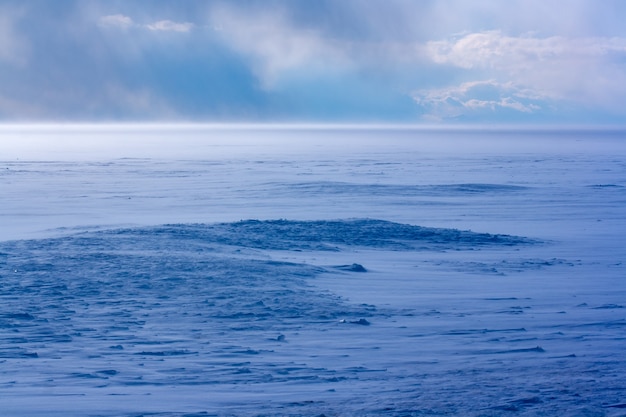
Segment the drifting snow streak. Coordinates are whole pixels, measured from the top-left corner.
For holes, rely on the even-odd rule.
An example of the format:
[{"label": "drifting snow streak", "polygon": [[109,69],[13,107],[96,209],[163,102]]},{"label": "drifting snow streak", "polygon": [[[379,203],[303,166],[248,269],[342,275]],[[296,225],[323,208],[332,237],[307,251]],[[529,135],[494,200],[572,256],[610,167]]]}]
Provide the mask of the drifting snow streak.
[{"label": "drifting snow streak", "polygon": [[490,193],[495,194],[517,192],[527,190],[527,187],[510,185],[474,183],[458,184],[422,185],[371,184],[355,184],[342,182],[328,181],[321,182],[312,182],[291,184],[285,187],[282,183],[274,184],[279,190],[282,187],[302,193],[327,194],[341,194],[388,196],[448,196],[452,194],[467,196],[474,194],[486,194]]}]

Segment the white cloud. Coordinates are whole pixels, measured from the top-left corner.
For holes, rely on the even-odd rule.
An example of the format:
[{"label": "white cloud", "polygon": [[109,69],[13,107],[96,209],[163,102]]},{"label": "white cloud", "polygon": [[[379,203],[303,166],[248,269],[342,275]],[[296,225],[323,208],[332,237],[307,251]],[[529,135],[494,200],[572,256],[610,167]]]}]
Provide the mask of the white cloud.
[{"label": "white cloud", "polygon": [[538,98],[549,100],[561,100],[580,103],[587,106],[604,108],[614,112],[624,112],[621,108],[626,99],[626,38],[604,38],[600,37],[580,38],[570,38],[559,36],[541,38],[528,34],[520,37],[506,36],[500,30],[466,34],[449,40],[427,42],[426,47],[427,55],[436,63],[468,70],[468,77],[493,78],[502,84],[511,83],[524,88],[528,93]]},{"label": "white cloud", "polygon": [[538,106],[545,107],[563,105],[569,108],[573,105],[595,111],[601,109],[611,114],[623,114],[626,101],[626,38],[615,37],[609,38],[602,37],[570,38],[561,36],[539,37],[531,33],[523,36],[507,36],[498,30],[459,35],[451,39],[427,42],[425,47],[426,55],[437,64],[453,66],[462,70],[460,74],[470,80],[490,79],[489,83],[500,90],[500,96],[486,100],[480,97],[475,87],[485,82],[470,82],[451,87],[417,92],[414,96],[417,102],[441,117],[454,117],[484,109],[507,109],[527,113],[536,112]]},{"label": "white cloud", "polygon": [[102,16],[99,20],[99,26],[105,28],[113,28],[125,30],[131,28],[139,28],[151,31],[168,32],[188,32],[194,28],[194,24],[189,22],[176,22],[169,20],[161,20],[146,24],[137,24],[131,17],[121,14]]},{"label": "white cloud", "polygon": [[194,27],[193,23],[186,22],[180,23],[169,20],[162,20],[149,24],[145,25],[145,29],[146,28],[153,31],[161,31],[184,32],[188,32]]},{"label": "white cloud", "polygon": [[504,69],[514,71],[537,68],[543,65],[561,64],[565,62],[577,62],[590,59],[597,60],[614,53],[626,54],[626,39],[614,38],[582,38],[574,39],[557,36],[545,38],[536,38],[531,35],[520,37],[505,36],[501,31],[488,31],[484,32],[467,34],[457,39],[427,42],[427,49],[432,59],[438,63],[449,63],[464,68],[487,68]]},{"label": "white cloud", "polygon": [[214,9],[212,15],[212,26],[219,28],[219,34],[226,43],[252,61],[253,68],[265,88],[273,87],[282,73],[297,69],[313,72],[321,70],[325,72],[334,71],[341,71],[350,66],[351,62],[344,49],[344,45],[325,38],[322,33],[312,29],[304,29],[296,26],[288,20],[285,14],[275,10],[271,12],[261,11],[257,13],[222,7]]},{"label": "white cloud", "polygon": [[99,26],[109,28],[127,29],[134,26],[134,22],[130,17],[120,14],[116,14],[114,15],[110,15],[104,16],[99,19]]},{"label": "white cloud", "polygon": [[484,112],[495,112],[503,110],[513,110],[517,112],[530,114],[541,110],[542,108],[539,104],[544,98],[533,92],[511,83],[501,84],[494,80],[461,83],[460,85],[438,89],[423,90],[414,92],[412,96],[416,103],[422,107],[428,117],[436,119],[447,119]]}]

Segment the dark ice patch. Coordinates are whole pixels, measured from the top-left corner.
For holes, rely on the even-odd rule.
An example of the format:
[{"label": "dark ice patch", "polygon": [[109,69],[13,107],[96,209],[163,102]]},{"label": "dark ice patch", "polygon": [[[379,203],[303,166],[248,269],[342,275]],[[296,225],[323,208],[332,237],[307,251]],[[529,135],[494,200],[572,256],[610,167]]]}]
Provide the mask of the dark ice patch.
[{"label": "dark ice patch", "polygon": [[35,320],[34,316],[28,313],[7,313],[9,314],[4,314],[0,315],[0,318],[12,319],[17,320]]},{"label": "dark ice patch", "polygon": [[604,304],[596,307],[592,307],[592,309],[600,310],[607,309],[623,309],[624,307],[624,306],[616,304]]},{"label": "dark ice patch", "polygon": [[593,184],[595,185],[591,185],[587,186],[590,188],[597,189],[614,189],[625,188],[621,185],[615,184]]},{"label": "dark ice patch", "polygon": [[499,355],[505,354],[526,353],[545,353],[545,350],[539,346],[535,346],[537,347],[525,348],[512,349],[500,350],[485,350],[477,351],[476,354]]},{"label": "dark ice patch", "polygon": [[186,350],[171,350],[169,351],[143,351],[135,353],[136,355],[145,356],[156,356],[163,357],[172,356],[191,355],[196,354],[199,352],[195,352]]},{"label": "dark ice patch", "polygon": [[515,412],[523,411],[526,408],[544,403],[539,397],[529,397],[527,398],[523,398],[512,400],[504,404],[495,406],[489,408],[496,410]]},{"label": "dark ice patch", "polygon": [[367,269],[361,265],[356,263],[354,263],[350,265],[342,265],[334,266],[334,268],[339,270],[351,272],[367,272]]}]

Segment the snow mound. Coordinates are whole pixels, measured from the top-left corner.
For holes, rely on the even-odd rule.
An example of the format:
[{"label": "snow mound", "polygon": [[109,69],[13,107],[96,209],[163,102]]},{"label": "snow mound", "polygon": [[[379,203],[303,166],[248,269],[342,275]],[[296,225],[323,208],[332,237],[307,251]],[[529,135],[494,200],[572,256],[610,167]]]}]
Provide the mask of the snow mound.
[{"label": "snow mound", "polygon": [[295,221],[285,220],[248,220],[232,223],[224,223],[208,225],[171,225],[154,228],[147,228],[136,233],[165,234],[179,238],[188,237],[214,243],[250,248],[270,250],[308,250],[339,251],[341,246],[357,246],[375,249],[402,250],[474,249],[485,246],[510,246],[536,243],[536,241],[522,237],[464,231],[453,229],[423,227],[373,219],[351,219],[346,220]]}]

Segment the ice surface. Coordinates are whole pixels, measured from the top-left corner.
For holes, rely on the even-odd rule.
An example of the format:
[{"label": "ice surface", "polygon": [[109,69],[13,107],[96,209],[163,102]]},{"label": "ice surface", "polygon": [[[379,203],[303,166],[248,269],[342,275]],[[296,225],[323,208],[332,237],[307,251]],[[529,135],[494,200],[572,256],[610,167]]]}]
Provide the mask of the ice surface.
[{"label": "ice surface", "polygon": [[453,133],[401,130],[212,129],[67,128],[4,130],[5,137],[26,139],[11,147],[3,142],[0,170],[2,237],[0,241],[0,416],[95,416],[318,415],[620,416],[626,406],[626,361],[623,354],[626,325],[626,215],[626,145],[615,132]]}]

